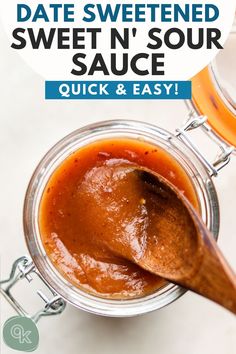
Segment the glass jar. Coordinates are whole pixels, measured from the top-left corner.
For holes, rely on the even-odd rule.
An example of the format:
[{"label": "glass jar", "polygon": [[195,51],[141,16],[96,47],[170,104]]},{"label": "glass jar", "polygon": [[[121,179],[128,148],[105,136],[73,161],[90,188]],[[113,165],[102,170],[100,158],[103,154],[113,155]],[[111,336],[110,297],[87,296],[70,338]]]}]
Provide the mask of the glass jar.
[{"label": "glass jar", "polygon": [[217,237],[219,229],[219,207],[216,192],[212,181],[208,172],[193,152],[180,140],[166,131],[155,126],[140,122],[116,120],[97,123],[78,130],[63,139],[50,150],[40,163],[33,176],[26,194],[24,210],[24,228],[26,239],[30,254],[36,267],[44,279],[54,290],[58,294],[69,303],[79,308],[96,314],[108,316],[119,317],[134,316],[158,309],[170,303],[175,300],[183,294],[185,290],[177,285],[169,284],[151,295],[142,298],[129,300],[113,300],[103,299],[89,294],[75,287],[64,278],[55,268],[52,264],[47,255],[42,244],[38,224],[38,218],[39,206],[42,194],[50,176],[60,163],[69,155],[76,150],[95,141],[106,139],[118,138],[141,139],[165,150],[183,167],[192,182],[198,198],[202,217],[204,221],[213,234]]},{"label": "glass jar", "polygon": [[193,98],[191,102],[189,102],[189,106],[197,115],[201,114],[206,116],[208,118],[208,122],[216,134],[224,141],[231,145],[236,146],[236,75],[235,62],[236,40],[236,23],[225,45],[224,50],[219,53],[215,60],[192,79]]}]

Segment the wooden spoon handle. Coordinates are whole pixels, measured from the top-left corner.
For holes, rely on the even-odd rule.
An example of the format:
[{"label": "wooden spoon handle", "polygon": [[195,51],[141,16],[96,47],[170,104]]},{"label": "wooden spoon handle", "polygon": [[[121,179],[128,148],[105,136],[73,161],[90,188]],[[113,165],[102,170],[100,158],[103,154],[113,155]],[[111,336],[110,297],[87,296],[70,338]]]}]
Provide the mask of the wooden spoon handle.
[{"label": "wooden spoon handle", "polygon": [[215,240],[201,220],[198,217],[197,223],[203,239],[202,252],[202,260],[198,269],[195,274],[191,276],[191,278],[181,281],[181,285],[188,288],[201,295],[210,299],[236,314],[236,277],[233,271],[228,264],[218,247]]}]

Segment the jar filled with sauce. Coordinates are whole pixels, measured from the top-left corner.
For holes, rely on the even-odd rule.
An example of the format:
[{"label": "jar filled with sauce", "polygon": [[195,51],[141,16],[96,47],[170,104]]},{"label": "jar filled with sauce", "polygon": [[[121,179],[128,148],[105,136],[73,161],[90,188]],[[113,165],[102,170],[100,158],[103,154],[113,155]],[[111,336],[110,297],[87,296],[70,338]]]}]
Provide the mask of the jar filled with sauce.
[{"label": "jar filled with sauce", "polygon": [[[216,61],[193,78],[193,100],[187,103],[190,114],[187,123],[174,134],[152,125],[136,121],[114,120],[96,123],[77,130],[56,144],[46,155],[37,167],[31,180],[26,195],[24,209],[24,231],[31,258],[22,258],[15,263],[11,281],[19,277],[16,270],[18,265],[20,276],[29,280],[31,273],[36,273],[51,290],[52,299],[46,300],[46,306],[36,317],[36,321],[43,315],[60,313],[67,302],[79,308],[102,316],[125,317],[143,314],[161,308],[175,300],[185,293],[184,289],[154,276],[108,252],[100,246],[97,237],[101,237],[106,224],[92,204],[90,209],[83,204],[83,195],[79,193],[84,178],[102,166],[116,163],[135,164],[147,167],[165,177],[182,191],[199,213],[211,232],[217,239],[219,230],[219,208],[217,195],[212,178],[229,162],[231,155],[235,153],[236,139],[236,117],[234,96],[222,79],[222,73],[219,67],[219,62]],[[201,149],[192,142],[191,132],[194,129],[203,130],[220,151],[214,163],[201,153]],[[8,293],[2,287],[1,291],[19,313],[25,314],[21,306],[10,298]],[[105,213],[110,206],[109,201],[111,191],[107,190],[107,195]],[[129,222],[125,225],[128,230],[136,226]],[[145,202],[140,199],[139,211]],[[229,41],[234,40],[234,31]]]},{"label": "jar filled with sauce", "polygon": [[[93,210],[86,211],[86,219],[92,214],[90,234],[85,234],[85,239],[75,235],[76,228],[74,215],[75,211],[81,213],[81,227],[85,213],[82,204],[80,207],[76,189],[80,187],[80,179],[95,166],[100,166],[107,162],[114,163],[118,160],[145,166],[163,175],[184,192],[187,197],[199,211],[204,221],[217,238],[219,228],[218,205],[216,192],[209,172],[190,148],[176,136],[155,126],[141,122],[117,120],[98,123],[78,130],[59,142],[46,156],[36,170],[27,192],[24,211],[25,233],[28,246],[34,255],[33,260],[43,277],[57,293],[75,306],[96,314],[114,316],[131,316],[148,312],[161,307],[171,302],[183,294],[185,290],[178,286],[166,282],[117,259],[108,259],[107,253],[97,254],[96,239],[92,239],[90,246],[86,238],[98,229],[95,222],[100,220]],[[85,225],[88,229],[89,222]]]}]

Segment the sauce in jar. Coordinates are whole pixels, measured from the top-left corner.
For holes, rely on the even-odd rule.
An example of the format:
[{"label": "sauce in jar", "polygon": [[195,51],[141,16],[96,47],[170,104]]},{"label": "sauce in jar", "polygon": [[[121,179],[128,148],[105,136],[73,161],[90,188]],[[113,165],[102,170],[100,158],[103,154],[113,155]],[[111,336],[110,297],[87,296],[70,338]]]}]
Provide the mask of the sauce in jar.
[{"label": "sauce in jar", "polygon": [[[39,220],[39,225],[42,241],[47,254],[54,265],[65,278],[74,285],[87,292],[100,297],[120,299],[141,297],[152,293],[166,284],[166,281],[142,269],[130,261],[121,257],[115,252],[104,245],[103,236],[108,233],[111,239],[119,236],[116,225],[121,225],[130,236],[135,233],[136,229],[141,228],[143,220],[142,213],[144,201],[140,199],[135,207],[130,201],[132,197],[132,190],[129,190],[126,199],[121,196],[119,206],[112,201],[112,189],[115,185],[115,179],[110,186],[105,184],[98,172],[104,166],[112,166],[116,164],[144,166],[158,173],[167,179],[183,192],[195,208],[199,205],[194,188],[189,177],[183,169],[168,153],[152,144],[138,140],[126,139],[108,139],[95,142],[81,148],[70,155],[52,174],[44,190],[40,205]],[[96,202],[87,203],[87,199],[83,197],[90,192]],[[106,221],[109,217],[109,229]]]}]

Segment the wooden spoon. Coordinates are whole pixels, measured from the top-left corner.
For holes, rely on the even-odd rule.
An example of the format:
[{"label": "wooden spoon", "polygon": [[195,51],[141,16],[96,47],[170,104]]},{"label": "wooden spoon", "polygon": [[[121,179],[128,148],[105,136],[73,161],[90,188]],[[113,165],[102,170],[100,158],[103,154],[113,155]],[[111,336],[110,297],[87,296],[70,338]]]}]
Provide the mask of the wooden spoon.
[{"label": "wooden spoon", "polygon": [[158,235],[162,237],[168,248],[167,253],[163,256],[158,243],[155,244],[150,237],[147,250],[140,260],[135,260],[139,265],[147,270],[195,292],[221,305],[236,314],[236,276],[228,264],[216,243],[214,238],[207,228],[198,214],[181,192],[168,181],[159,175],[145,168],[135,168],[132,173],[137,174],[143,182],[145,187],[155,198],[157,205],[164,209],[162,217],[162,222],[158,226]]},{"label": "wooden spoon", "polygon": [[[180,191],[164,178],[158,174],[146,168],[130,165],[109,165],[96,168],[87,175],[79,190],[80,196],[80,202],[84,205],[89,201],[89,213],[93,213],[98,222],[105,225],[101,243],[115,254],[130,260],[146,270],[193,291],[221,305],[236,314],[236,277],[218,247],[216,242],[196,211]],[[96,215],[99,207],[100,213],[100,218]]]}]

